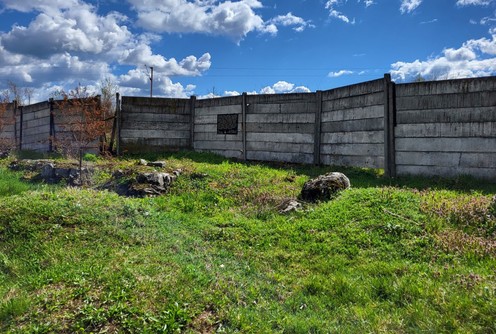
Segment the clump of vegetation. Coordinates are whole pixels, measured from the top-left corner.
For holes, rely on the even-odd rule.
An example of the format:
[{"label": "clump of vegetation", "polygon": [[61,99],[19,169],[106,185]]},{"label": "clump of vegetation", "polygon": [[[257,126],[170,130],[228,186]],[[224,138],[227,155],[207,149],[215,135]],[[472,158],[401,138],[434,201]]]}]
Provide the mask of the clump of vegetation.
[{"label": "clump of vegetation", "polygon": [[[472,181],[467,185],[445,180],[406,178],[390,181],[373,170],[234,162],[209,154],[182,152],[158,157],[167,162],[167,168],[184,170],[167,195],[154,198],[123,198],[111,192],[79,188],[45,188],[27,184],[17,190],[1,192],[0,213],[0,331],[25,333],[44,332],[243,332],[250,333],[273,332],[495,332],[494,301],[496,297],[495,245],[486,213],[493,216],[494,208],[491,199],[496,192],[496,185]],[[344,172],[354,187],[341,192],[331,201],[308,204],[302,210],[284,215],[278,214],[278,204],[288,198],[296,198],[306,180],[331,171]],[[95,164],[125,171],[136,167],[134,158],[109,161],[98,160]],[[0,179],[20,180],[21,175],[1,168]]]}]

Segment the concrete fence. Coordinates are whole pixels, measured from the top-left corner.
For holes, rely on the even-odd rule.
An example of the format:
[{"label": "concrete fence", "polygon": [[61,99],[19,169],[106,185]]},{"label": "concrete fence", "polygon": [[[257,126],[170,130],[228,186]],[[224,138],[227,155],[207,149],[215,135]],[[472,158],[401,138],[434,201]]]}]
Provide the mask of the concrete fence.
[{"label": "concrete fence", "polygon": [[[117,153],[155,152],[188,149],[214,152],[224,156],[247,160],[384,168],[387,175],[435,175],[448,176],[467,175],[496,180],[496,77],[395,84],[386,73],[384,78],[330,90],[311,93],[260,95],[251,95],[197,100],[194,96],[189,99],[126,97],[118,98],[116,115]],[[57,110],[55,100],[22,107],[10,104],[0,118],[0,143],[11,142],[16,148],[47,152],[54,150],[55,139],[67,132],[63,118]]]},{"label": "concrete fence", "polygon": [[395,84],[386,73],[384,78],[345,87],[313,93],[262,95],[248,95],[200,100],[192,99],[159,99],[122,97],[122,108],[118,111],[120,152],[160,151],[186,149],[214,152],[224,156],[250,160],[381,168],[390,176],[403,175],[429,175],[454,176],[466,174],[481,178],[496,179],[496,77]]},{"label": "concrete fence", "polygon": [[[0,117],[0,144],[9,148],[13,148],[19,150],[29,150],[39,152],[52,152],[56,150],[58,144],[64,142],[64,146],[70,146],[74,133],[70,131],[71,118],[59,110],[59,104],[63,102],[62,100],[58,101],[51,99],[50,101],[24,106],[18,106],[16,102],[11,103],[6,106],[6,110]],[[95,147],[98,147],[98,143],[95,143]],[[101,98],[97,97],[98,101]]]}]

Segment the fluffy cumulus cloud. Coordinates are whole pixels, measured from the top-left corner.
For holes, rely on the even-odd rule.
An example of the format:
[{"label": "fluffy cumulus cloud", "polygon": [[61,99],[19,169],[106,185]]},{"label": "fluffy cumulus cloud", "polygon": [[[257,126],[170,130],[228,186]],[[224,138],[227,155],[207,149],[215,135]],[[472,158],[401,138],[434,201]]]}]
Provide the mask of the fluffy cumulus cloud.
[{"label": "fluffy cumulus cloud", "polygon": [[311,21],[307,21],[300,17],[293,15],[290,11],[288,14],[275,17],[269,21],[269,24],[273,24],[277,26],[279,25],[287,27],[288,26],[293,26],[293,30],[299,32],[303,31],[307,28],[315,28],[315,25],[312,24]]},{"label": "fluffy cumulus cloud", "polygon": [[26,26],[15,24],[9,32],[0,33],[0,76],[24,85],[46,88],[47,81],[54,85],[62,81],[68,86],[83,82],[97,82],[103,78],[112,76],[112,67],[121,65],[133,67],[127,74],[116,77],[123,91],[139,93],[147,87],[147,74],[143,69],[144,65],[155,67],[156,91],[157,95],[174,96],[184,96],[192,93],[193,86],[183,86],[170,80],[169,76],[199,76],[211,67],[211,57],[208,52],[198,57],[191,55],[180,60],[168,59],[164,56],[153,52],[150,45],[161,37],[151,34],[134,34],[127,28],[129,19],[120,13],[112,12],[99,16],[96,7],[82,0],[34,0],[30,1],[0,0],[4,10],[9,10],[34,13],[34,19]]},{"label": "fluffy cumulus cloud", "polygon": [[307,93],[311,91],[306,87],[302,86],[297,86],[294,84],[284,81],[278,81],[278,82],[274,84],[271,86],[267,86],[261,89],[259,93],[262,94],[274,94],[295,93]]},{"label": "fluffy cumulus cloud", "polygon": [[277,33],[277,27],[273,24],[269,24],[265,23],[261,16],[255,13],[253,9],[258,9],[263,7],[262,3],[256,0],[224,1],[223,2],[211,0],[190,2],[186,0],[128,0],[132,5],[136,11],[138,16],[138,24],[147,29],[158,32],[179,33],[203,33],[215,35],[224,35],[229,37],[238,42],[249,33],[253,31],[258,31],[264,33]]},{"label": "fluffy cumulus cloud", "polygon": [[394,79],[400,81],[406,81],[411,80],[419,75],[424,78],[433,80],[440,79],[450,79],[468,77],[475,77],[496,75],[496,29],[491,29],[489,32],[492,37],[469,40],[464,43],[460,48],[447,48],[443,50],[442,54],[436,57],[422,61],[418,60],[411,62],[397,62],[392,65],[391,75]]},{"label": "fluffy cumulus cloud", "polygon": [[266,21],[255,11],[264,7],[259,0],[220,1],[216,0],[198,0],[194,1],[182,0],[128,0],[137,13],[139,26],[160,33],[197,33],[226,36],[238,43],[247,35],[252,32],[274,35],[278,34],[278,26],[292,26],[295,31],[302,31],[309,27],[313,27],[312,23],[290,13],[278,16]]},{"label": "fluffy cumulus cloud", "polygon": [[423,0],[402,0],[400,8],[400,11],[403,15],[405,13],[409,13],[413,11],[420,6]]}]

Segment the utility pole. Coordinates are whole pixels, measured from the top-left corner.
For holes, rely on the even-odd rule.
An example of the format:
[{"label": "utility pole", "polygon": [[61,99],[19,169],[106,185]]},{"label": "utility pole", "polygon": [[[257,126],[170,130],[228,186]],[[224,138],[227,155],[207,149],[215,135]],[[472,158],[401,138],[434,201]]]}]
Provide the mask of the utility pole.
[{"label": "utility pole", "polygon": [[153,79],[154,67],[150,67],[151,71],[150,80],[150,98],[154,97],[153,96]]},{"label": "utility pole", "polygon": [[149,78],[150,82],[150,98],[154,97],[153,96],[153,81],[154,67],[152,66],[150,66],[150,74],[148,71],[148,67],[146,64],[145,66],[147,70],[147,74]]}]

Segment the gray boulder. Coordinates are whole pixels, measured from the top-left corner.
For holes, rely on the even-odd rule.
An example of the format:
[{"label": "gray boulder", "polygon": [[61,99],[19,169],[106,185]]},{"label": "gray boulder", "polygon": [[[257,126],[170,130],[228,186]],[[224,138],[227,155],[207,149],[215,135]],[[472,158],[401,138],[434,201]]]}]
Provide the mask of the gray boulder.
[{"label": "gray boulder", "polygon": [[304,201],[312,202],[321,201],[331,200],[338,191],[350,188],[350,182],[347,176],[342,173],[336,172],[332,172],[327,174],[319,176],[316,178],[310,180],[305,183],[301,192],[300,197]]}]

